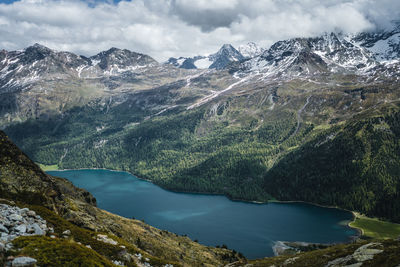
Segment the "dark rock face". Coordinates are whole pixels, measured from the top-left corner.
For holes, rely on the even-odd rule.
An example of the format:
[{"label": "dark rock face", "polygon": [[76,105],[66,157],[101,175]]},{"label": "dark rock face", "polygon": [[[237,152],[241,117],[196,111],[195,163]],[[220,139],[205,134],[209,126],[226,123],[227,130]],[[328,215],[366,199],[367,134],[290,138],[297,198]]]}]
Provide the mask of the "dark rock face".
[{"label": "dark rock face", "polygon": [[46,47],[39,44],[34,44],[34,45],[27,48],[23,54],[21,58],[21,62],[26,65],[26,64],[30,64],[36,61],[39,61],[44,59],[54,54],[52,50]]},{"label": "dark rock face", "polygon": [[228,44],[224,44],[221,48],[217,53],[210,56],[211,61],[213,61],[213,65],[212,63],[209,68],[212,69],[217,69],[217,70],[225,68],[228,65],[233,62],[239,61],[239,62],[245,59],[240,53],[240,52],[235,49],[232,45]]},{"label": "dark rock face", "polygon": [[182,57],[176,58],[171,58],[165,63],[172,65],[176,67],[187,69],[196,69],[196,61],[201,60],[208,59],[211,63],[208,68],[211,69],[216,69],[218,70],[223,69],[233,62],[240,62],[246,58],[237,50],[233,46],[229,44],[224,44],[217,53],[206,56],[199,56],[186,58]]},{"label": "dark rock face", "polygon": [[181,66],[180,67],[180,68],[189,69],[194,69],[198,68],[194,65],[195,59],[190,58],[186,58],[188,59],[185,59]]},{"label": "dark rock face", "polygon": [[125,49],[123,50],[114,47],[110,49],[102,52],[90,58],[93,65],[93,61],[99,61],[98,65],[102,70],[106,70],[113,66],[116,66],[123,69],[128,67],[135,66],[144,66],[150,64],[158,64],[155,60],[150,57],[146,55],[130,51]]}]

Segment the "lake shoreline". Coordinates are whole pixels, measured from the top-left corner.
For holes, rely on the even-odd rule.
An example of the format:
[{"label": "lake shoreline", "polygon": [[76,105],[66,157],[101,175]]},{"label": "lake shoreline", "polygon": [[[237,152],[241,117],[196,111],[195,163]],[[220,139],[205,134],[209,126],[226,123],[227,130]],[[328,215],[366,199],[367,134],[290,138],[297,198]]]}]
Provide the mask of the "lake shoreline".
[{"label": "lake shoreline", "polygon": [[[191,191],[177,190],[166,188],[160,185],[149,179],[141,177],[129,171],[120,170],[116,170],[104,168],[78,168],[76,169],[63,169],[47,170],[50,171],[66,171],[89,170],[103,170],[115,172],[122,172],[130,174],[141,180],[151,183],[165,190],[176,193],[192,194],[197,195],[209,195],[224,196],[232,201],[242,202],[256,204],[260,204],[260,205],[272,203],[302,203],[316,206],[324,208],[328,208],[341,210],[349,212],[353,214],[353,219],[351,222],[355,220],[356,216],[353,211],[342,208],[335,206],[329,206],[323,205],[316,203],[298,200],[288,201],[279,200],[273,199],[265,201],[246,200],[246,199],[233,198],[225,194],[221,193],[216,193],[204,192],[196,191],[198,192]],[[352,227],[350,228],[357,229]]]},{"label": "lake shoreline", "polygon": [[[165,190],[176,193],[192,194],[199,195],[208,195],[213,196],[211,195],[220,196],[224,196],[230,200],[233,201],[250,203],[255,204],[267,204],[273,200],[269,200],[264,202],[260,201],[247,200],[243,199],[232,198],[225,194],[221,193],[200,192],[177,190],[166,188],[161,185],[156,183],[153,181],[149,179],[138,176],[135,174],[129,171],[120,170],[116,170],[104,168],[78,168],[76,169],[55,169],[43,171],[45,172],[56,171],[68,171],[89,170],[103,170],[115,172],[121,172],[130,174],[139,179],[153,184]],[[311,203],[306,203],[309,204],[313,204]]]},{"label": "lake shoreline", "polygon": [[120,170],[116,170],[104,168],[79,168],[75,169],[63,169],[47,170],[50,171],[63,171],[86,170],[105,170],[115,172],[123,172],[128,173],[132,175],[141,180],[146,181],[158,186],[163,189],[166,190],[177,193],[195,194],[204,195],[215,195],[224,196],[228,198],[229,200],[234,201],[250,203],[257,204],[280,203],[302,203],[316,206],[324,208],[328,208],[341,210],[346,211],[352,213],[353,219],[347,224],[350,228],[358,230],[362,234],[362,229],[357,228],[349,225],[350,223],[354,222],[357,216],[355,211],[350,210],[336,206],[331,206],[310,202],[298,200],[278,200],[274,199],[268,200],[264,202],[260,201],[249,200],[234,198],[232,198],[222,193],[198,192],[178,190],[169,189],[162,186],[149,179],[141,177],[129,171]]},{"label": "lake shoreline", "polygon": [[[134,182],[139,180],[157,187],[162,191],[179,194],[203,195],[210,196],[218,196],[223,197],[226,201],[248,203],[248,205],[255,204],[254,207],[249,206],[250,209],[259,209],[259,208],[255,206],[260,206],[260,209],[264,209],[271,204],[271,209],[276,209],[281,210],[280,204],[302,204],[311,205],[317,207],[334,209],[333,213],[342,214],[339,220],[333,222],[345,231],[347,228],[356,229],[348,226],[352,217],[354,221],[354,212],[351,217],[347,212],[349,211],[332,206],[328,207],[318,204],[301,201],[282,201],[272,200],[264,202],[254,201],[249,201],[237,199],[233,199],[223,194],[212,194],[207,192],[203,193],[199,192],[188,192],[172,190],[167,189],[150,180],[139,177],[128,171],[114,170],[103,168],[81,168],[77,169],[67,169],[48,171],[49,174],[54,176],[68,177],[69,173],[65,173],[65,176],[63,176],[62,172],[87,171],[88,176],[90,171],[94,171],[93,179],[90,185],[94,182],[97,176],[95,171],[99,171],[98,175],[102,176],[104,170],[104,175],[110,175],[113,177],[123,176],[127,185],[131,182],[130,177]],[[341,239],[329,238],[319,240],[319,242],[323,242],[327,245],[344,244],[349,243],[353,240],[358,237],[359,231],[353,230]],[[270,239],[272,245],[278,240],[290,240],[295,243],[297,238],[299,244],[302,244],[307,241],[313,244],[312,240],[307,240],[307,238],[289,234],[289,236]],[[319,212],[312,218],[309,220],[318,221]],[[310,207],[305,206],[301,208],[303,209],[319,210],[308,206]],[[126,216],[126,214],[121,214],[112,210],[108,210],[121,216]],[[85,188],[91,193],[90,189],[81,184],[81,187]],[[209,199],[214,203],[218,203],[219,199],[215,200]],[[346,213],[339,213],[340,209],[346,211]],[[173,230],[165,227],[161,229]],[[270,257],[270,255],[265,255],[262,257]],[[78,181],[79,176],[74,179]],[[86,172],[82,173],[86,176]],[[284,205],[281,209],[285,209]],[[200,238],[196,236],[192,238]],[[117,174],[111,174],[112,172]],[[244,203],[239,205],[245,205]],[[209,243],[204,245],[210,245]]]},{"label": "lake shoreline", "polygon": [[357,218],[357,212],[336,206],[331,206],[323,205],[316,203],[299,200],[278,200],[274,199],[268,200],[264,202],[260,201],[240,199],[236,198],[232,198],[222,193],[198,192],[168,189],[160,185],[155,183],[151,180],[146,178],[140,177],[133,173],[128,171],[107,169],[105,168],[80,168],[76,169],[67,169],[47,170],[50,171],[71,171],[94,170],[102,170],[116,172],[121,172],[128,173],[143,181],[151,183],[165,190],[176,193],[189,194],[199,195],[220,196],[224,196],[230,200],[233,201],[248,203],[263,205],[266,205],[270,203],[283,203],[281,204],[290,203],[302,203],[319,207],[324,208],[335,209],[344,211],[352,213],[353,219],[346,223],[347,227],[356,230],[358,234],[354,238],[350,238],[349,242],[364,235],[363,230],[360,228],[351,225]]},{"label": "lake shoreline", "polygon": [[106,168],[79,168],[75,169],[65,169],[47,170],[50,171],[66,171],[89,170],[103,170],[115,172],[121,172],[130,174],[139,179],[153,184],[165,190],[176,193],[189,194],[199,195],[220,196],[224,196],[228,199],[232,201],[263,205],[271,203],[275,203],[279,204],[280,203],[284,204],[289,203],[302,203],[315,206],[324,208],[335,209],[344,211],[352,213],[352,219],[348,222],[346,224],[347,227],[353,229],[357,231],[357,235],[350,239],[348,242],[350,242],[357,238],[361,237],[363,234],[363,230],[360,228],[352,226],[351,223],[355,222],[357,216],[357,212],[336,206],[329,206],[311,202],[296,200],[290,201],[292,200],[285,201],[273,199],[265,201],[266,202],[258,201],[246,200],[242,199],[232,198],[222,193],[198,192],[168,189],[156,183],[149,179],[137,176],[137,175],[129,171],[108,169]]}]

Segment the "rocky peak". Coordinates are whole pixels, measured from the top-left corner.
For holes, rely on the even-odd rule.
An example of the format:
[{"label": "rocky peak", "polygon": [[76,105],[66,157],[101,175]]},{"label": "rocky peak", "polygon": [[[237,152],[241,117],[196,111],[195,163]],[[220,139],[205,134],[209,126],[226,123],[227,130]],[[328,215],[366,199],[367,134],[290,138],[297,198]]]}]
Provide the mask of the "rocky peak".
[{"label": "rocky peak", "polygon": [[239,69],[244,69],[251,72],[266,72],[268,77],[284,75],[312,75],[318,73],[329,71],[338,72],[347,72],[364,71],[375,67],[377,63],[370,51],[354,43],[346,36],[340,33],[326,33],[320,36],[309,38],[295,38],[277,42],[259,56],[252,59],[244,63]]},{"label": "rocky peak", "polygon": [[229,57],[234,60],[239,60],[243,59],[243,57],[238,50],[237,50],[230,44],[224,44],[219,50],[218,52],[212,55],[212,57],[218,58],[219,57],[225,56]]},{"label": "rocky peak", "polygon": [[238,48],[239,53],[244,57],[246,58],[250,58],[261,55],[263,51],[263,49],[259,47],[256,43],[252,42],[250,42],[244,45],[240,45]]},{"label": "rocky peak", "polygon": [[400,33],[400,20],[396,21],[393,21],[390,27],[385,29],[377,29],[365,32],[362,32],[357,34],[352,37],[353,41],[354,41],[360,44],[361,46],[369,48],[373,46],[377,41],[381,40],[385,40],[391,37],[392,35]]},{"label": "rocky peak", "polygon": [[23,57],[21,58],[21,62],[25,63],[23,64],[28,64],[32,63],[36,61],[42,60],[51,55],[54,54],[54,51],[44,46],[37,43],[33,44],[35,45],[29,47],[24,50]]},{"label": "rocky peak", "polygon": [[154,65],[158,63],[155,60],[149,56],[142,54],[130,51],[126,49],[119,49],[114,47],[106,51],[101,52],[98,54],[90,58],[92,61],[93,65],[98,65],[101,69],[105,70],[109,70],[113,68],[126,69],[124,68],[134,67],[132,68],[149,65]]},{"label": "rocky peak", "polygon": [[224,44],[219,50],[219,51],[213,54],[206,56],[184,57],[175,58],[171,58],[163,64],[169,64],[180,68],[191,69],[208,69],[206,68],[213,69],[222,69],[224,68],[233,62],[238,62],[243,60],[246,58],[230,44]]},{"label": "rocky peak", "polygon": [[241,55],[239,51],[235,49],[232,45],[228,44],[224,44],[217,53],[214,54],[209,56],[210,61],[214,61],[213,62],[209,67],[209,68],[222,69],[228,65],[229,64],[236,61],[241,61],[245,58]]}]

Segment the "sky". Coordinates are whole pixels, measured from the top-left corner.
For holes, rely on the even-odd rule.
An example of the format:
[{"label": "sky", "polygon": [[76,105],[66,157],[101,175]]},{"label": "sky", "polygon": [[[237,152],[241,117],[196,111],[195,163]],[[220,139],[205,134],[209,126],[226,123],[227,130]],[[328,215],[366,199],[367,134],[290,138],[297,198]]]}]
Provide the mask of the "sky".
[{"label": "sky", "polygon": [[68,51],[87,56],[91,56],[111,47],[123,48],[150,55],[160,62],[172,57],[202,55],[216,52],[224,43],[230,43],[236,47],[247,42],[254,42],[266,49],[276,41],[297,37],[310,37],[319,35],[325,32],[338,31],[353,33],[385,27],[393,20],[400,20],[400,0],[394,0],[134,0],[130,1],[122,0],[0,0],[0,49],[13,50],[22,49],[35,43],[39,43],[53,49]]}]

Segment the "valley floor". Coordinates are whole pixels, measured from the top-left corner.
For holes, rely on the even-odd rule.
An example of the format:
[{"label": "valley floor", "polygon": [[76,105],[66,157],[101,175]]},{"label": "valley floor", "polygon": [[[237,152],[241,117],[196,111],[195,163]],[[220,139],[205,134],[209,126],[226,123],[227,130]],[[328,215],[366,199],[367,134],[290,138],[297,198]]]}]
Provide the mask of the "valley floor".
[{"label": "valley floor", "polygon": [[392,223],[387,221],[383,221],[376,218],[370,218],[359,213],[353,212],[355,218],[353,222],[349,223],[349,226],[360,230],[363,236],[371,238],[387,239],[392,238],[394,239],[400,237],[400,224]]}]

